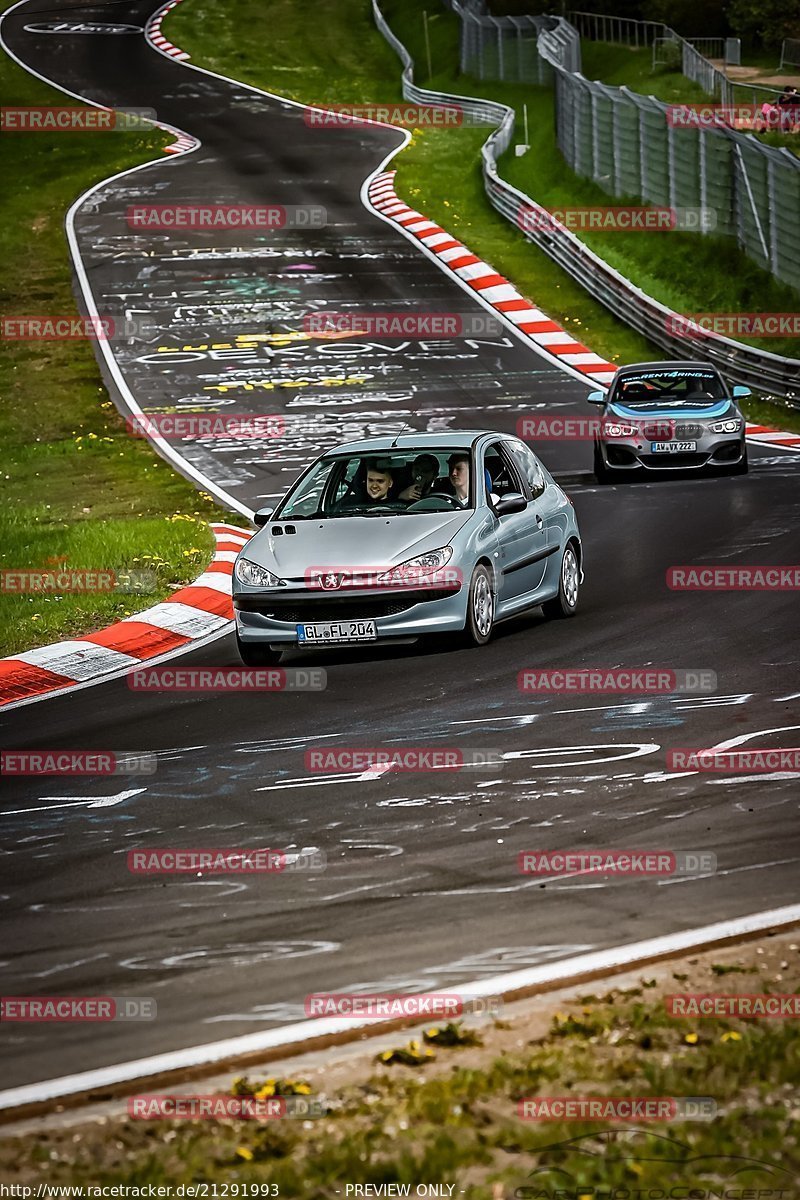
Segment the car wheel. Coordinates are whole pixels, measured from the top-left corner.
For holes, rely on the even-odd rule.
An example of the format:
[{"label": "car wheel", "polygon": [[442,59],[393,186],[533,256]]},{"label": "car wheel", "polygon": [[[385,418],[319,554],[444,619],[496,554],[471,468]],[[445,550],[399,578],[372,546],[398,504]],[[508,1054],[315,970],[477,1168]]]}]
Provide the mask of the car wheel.
[{"label": "car wheel", "polygon": [[547,618],[558,619],[574,616],[578,606],[580,583],[580,571],[576,552],[572,543],[568,543],[562,556],[559,583],[559,590],[557,596],[542,603],[542,611]]},{"label": "car wheel", "polygon": [[612,478],[612,473],[606,465],[599,447],[596,443],[594,449],[594,472],[597,482],[601,484],[611,482]]},{"label": "car wheel", "polygon": [[490,639],[494,622],[494,596],[490,572],[484,564],[478,564],[473,572],[469,588],[467,614],[463,637],[463,641],[470,646],[482,646]]},{"label": "car wheel", "polygon": [[281,660],[282,651],[274,651],[267,645],[244,643],[236,633],[236,640],[237,649],[240,657],[245,666],[255,668],[276,665]]}]

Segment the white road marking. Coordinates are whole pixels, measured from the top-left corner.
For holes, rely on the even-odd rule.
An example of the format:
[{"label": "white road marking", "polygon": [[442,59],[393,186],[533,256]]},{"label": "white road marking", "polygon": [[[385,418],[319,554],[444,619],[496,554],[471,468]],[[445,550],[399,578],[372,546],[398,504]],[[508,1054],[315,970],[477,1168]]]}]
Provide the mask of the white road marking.
[{"label": "white road marking", "polygon": [[[354,1040],[362,1036],[365,1029],[381,1032],[385,1021],[355,1017],[309,1019],[272,1030],[265,1030],[17,1087],[0,1092],[0,1110],[9,1110],[23,1105],[57,1100],[92,1090],[104,1090],[140,1079],[171,1072],[175,1073],[281,1047],[295,1053],[311,1039],[352,1032]],[[782,907],[604,950],[583,954],[511,972],[492,975],[461,984],[457,991],[471,997],[502,996],[511,992],[538,987],[555,987],[597,971],[610,972],[633,968],[639,963],[698,949],[710,943],[800,923],[800,904]]]},{"label": "white road marking", "polygon": [[147,789],[143,787],[123,791],[114,795],[102,796],[74,801],[62,796],[44,796],[39,799],[48,801],[56,801],[56,803],[5,812],[1,813],[0,816],[21,815],[42,811],[50,811],[56,809],[76,807],[99,808],[115,806],[134,796],[146,791]]}]

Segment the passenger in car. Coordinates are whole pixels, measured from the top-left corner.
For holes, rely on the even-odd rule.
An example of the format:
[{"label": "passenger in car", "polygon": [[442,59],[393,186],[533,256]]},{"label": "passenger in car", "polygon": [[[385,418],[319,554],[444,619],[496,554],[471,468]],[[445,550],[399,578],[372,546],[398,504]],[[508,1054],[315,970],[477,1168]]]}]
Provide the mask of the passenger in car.
[{"label": "passenger in car", "polygon": [[438,481],[434,490],[443,492],[453,497],[461,507],[467,507],[469,500],[470,472],[470,457],[468,452],[453,452],[448,459],[448,479]]},{"label": "passenger in car", "polygon": [[424,453],[417,456],[411,465],[410,480],[398,494],[398,499],[405,500],[412,502],[422,499],[429,494],[438,475],[439,467],[439,462],[434,454]]}]

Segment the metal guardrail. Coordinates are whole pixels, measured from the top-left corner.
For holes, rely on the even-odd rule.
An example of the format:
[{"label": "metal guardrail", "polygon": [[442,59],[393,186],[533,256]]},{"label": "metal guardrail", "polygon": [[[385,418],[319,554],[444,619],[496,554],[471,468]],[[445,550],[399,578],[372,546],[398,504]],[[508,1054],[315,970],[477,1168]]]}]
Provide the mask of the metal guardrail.
[{"label": "metal guardrail", "polygon": [[[676,358],[701,358],[715,363],[730,380],[790,400],[800,400],[800,361],[751,347],[721,336],[695,338],[673,331],[683,318],[641,290],[592,251],[570,231],[552,222],[541,205],[500,177],[496,161],[509,148],[514,137],[515,113],[509,106],[496,102],[418,88],[413,81],[414,62],[407,50],[391,30],[382,13],[377,0],[371,0],[375,24],[403,62],[402,87],[404,98],[422,104],[460,104],[476,123],[496,126],[481,149],[484,186],[491,205],[587,290],[589,294],[633,328]],[[567,74],[557,62],[554,69],[563,77]],[[548,55],[552,50],[548,43],[543,48]],[[530,214],[540,214],[539,219],[530,220]]]}]

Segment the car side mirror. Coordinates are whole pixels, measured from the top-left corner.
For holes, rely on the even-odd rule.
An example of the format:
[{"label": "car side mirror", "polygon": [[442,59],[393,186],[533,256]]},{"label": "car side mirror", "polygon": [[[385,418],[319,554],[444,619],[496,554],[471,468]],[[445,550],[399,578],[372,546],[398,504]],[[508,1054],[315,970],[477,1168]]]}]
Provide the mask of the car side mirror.
[{"label": "car side mirror", "polygon": [[527,506],[527,501],[521,493],[516,492],[512,492],[507,494],[498,501],[495,506],[495,511],[498,516],[507,515],[524,511]]},{"label": "car side mirror", "polygon": [[739,385],[733,386],[732,395],[734,399],[745,398],[752,395],[751,389],[745,386]]},{"label": "car side mirror", "polygon": [[263,527],[271,519],[273,510],[268,508],[261,508],[254,513],[253,520],[257,527]]},{"label": "car side mirror", "polygon": [[594,404],[603,404],[605,401],[605,392],[598,390],[596,390],[589,393],[587,397],[587,402]]}]

